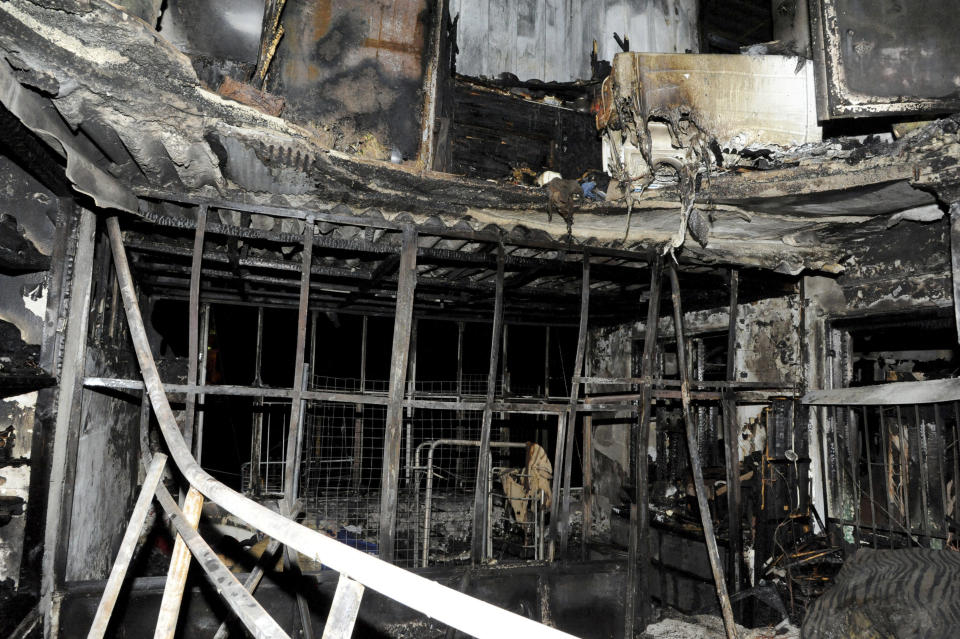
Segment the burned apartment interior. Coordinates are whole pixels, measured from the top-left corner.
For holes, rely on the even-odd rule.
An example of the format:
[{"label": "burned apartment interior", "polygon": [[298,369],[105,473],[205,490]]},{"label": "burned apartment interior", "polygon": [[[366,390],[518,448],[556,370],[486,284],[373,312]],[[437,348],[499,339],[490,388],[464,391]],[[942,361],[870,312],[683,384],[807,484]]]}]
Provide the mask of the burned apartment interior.
[{"label": "burned apartment interior", "polygon": [[954,637],[960,620],[960,348],[958,342],[960,243],[960,15],[948,0],[864,2],[860,0],[113,0],[4,0],[0,9],[0,637],[581,637],[585,638]]}]

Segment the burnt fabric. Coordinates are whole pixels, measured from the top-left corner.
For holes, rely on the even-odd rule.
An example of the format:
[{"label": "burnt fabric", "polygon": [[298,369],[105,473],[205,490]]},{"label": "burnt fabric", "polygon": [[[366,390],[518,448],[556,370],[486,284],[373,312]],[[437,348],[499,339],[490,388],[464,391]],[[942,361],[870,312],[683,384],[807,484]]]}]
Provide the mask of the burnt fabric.
[{"label": "burnt fabric", "polygon": [[897,550],[860,549],[841,569],[833,586],[811,606],[802,626],[802,639],[908,639],[951,639],[957,637],[960,627],[960,552],[914,548]]}]

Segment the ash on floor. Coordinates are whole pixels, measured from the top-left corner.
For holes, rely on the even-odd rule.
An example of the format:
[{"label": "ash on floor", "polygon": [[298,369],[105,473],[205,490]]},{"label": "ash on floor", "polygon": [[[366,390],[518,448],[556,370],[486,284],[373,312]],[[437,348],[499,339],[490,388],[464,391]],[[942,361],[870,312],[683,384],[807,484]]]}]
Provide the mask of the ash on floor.
[{"label": "ash on floor", "polygon": [[[720,616],[706,615],[688,616],[677,613],[671,612],[668,617],[648,626],[643,634],[639,635],[640,639],[726,639],[723,622]],[[748,629],[738,625],[737,632],[740,639],[799,639],[800,633],[798,628],[787,623],[780,626]]]}]

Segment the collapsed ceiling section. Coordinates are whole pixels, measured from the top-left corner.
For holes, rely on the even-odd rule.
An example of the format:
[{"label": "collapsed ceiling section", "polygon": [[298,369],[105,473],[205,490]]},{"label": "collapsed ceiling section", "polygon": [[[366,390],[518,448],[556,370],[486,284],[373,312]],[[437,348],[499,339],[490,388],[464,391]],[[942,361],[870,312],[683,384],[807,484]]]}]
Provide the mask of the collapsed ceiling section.
[{"label": "collapsed ceiling section", "polygon": [[[939,217],[934,192],[957,176],[957,122],[947,118],[898,139],[818,139],[809,65],[774,56],[618,56],[603,96],[604,139],[620,152],[611,172],[620,183],[602,201],[573,200],[571,227],[552,213],[547,191],[540,188],[427,171],[444,140],[442,100],[450,69],[439,63],[450,43],[440,36],[446,16],[424,7],[379,24],[418,41],[369,37],[370,21],[357,21],[356,6],[319,4],[309,10],[274,7],[273,32],[266,27],[255,64],[248,59],[227,85],[250,106],[225,97],[206,83],[220,81],[204,61],[217,51],[196,53],[197,37],[176,26],[189,9],[173,2],[156,25],[108,3],[75,0],[52,7],[44,1],[14,0],[0,4],[0,51],[7,62],[0,71],[3,105],[65,157],[68,179],[102,206],[139,214],[142,197],[266,205],[302,217],[304,210],[355,219],[360,227],[370,220],[405,221],[441,230],[484,231],[521,244],[534,240],[559,249],[588,247],[641,253],[671,249],[681,262],[752,265],[794,274],[803,270],[842,271],[847,241],[901,220]],[[729,77],[776,67],[769,80],[730,84]],[[315,25],[310,34],[279,32],[284,20]],[[638,150],[648,172],[630,169],[629,146]],[[348,94],[335,69],[352,78],[365,69]],[[746,138],[735,126],[738,120],[753,122]],[[732,113],[747,93],[752,108]],[[322,85],[335,103],[316,99]],[[357,103],[360,97],[381,102],[373,106]],[[192,53],[180,51],[165,35]]]}]

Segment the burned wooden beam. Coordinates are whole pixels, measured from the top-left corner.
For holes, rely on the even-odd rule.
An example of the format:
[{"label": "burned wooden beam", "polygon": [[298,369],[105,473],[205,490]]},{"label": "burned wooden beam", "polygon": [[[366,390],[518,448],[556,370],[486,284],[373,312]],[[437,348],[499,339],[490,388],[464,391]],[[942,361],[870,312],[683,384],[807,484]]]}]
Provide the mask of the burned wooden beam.
[{"label": "burned wooden beam", "polygon": [[[193,384],[197,383],[199,348],[200,313],[199,304],[200,282],[202,267],[204,236],[206,226],[207,208],[204,204],[198,208],[191,268],[188,314],[188,363],[187,384]],[[184,438],[188,446],[193,447],[196,399],[195,394],[188,394],[186,401],[184,429]]]},{"label": "burned wooden beam", "polygon": [[404,229],[394,323],[386,423],[381,483],[379,549],[381,557],[388,561],[393,560],[395,548],[395,531],[399,485],[399,471],[402,431],[402,412],[414,303],[414,294],[417,283],[416,262],[417,234],[413,228]]},{"label": "burned wooden beam", "polygon": [[677,365],[682,382],[681,394],[688,452],[699,509],[702,527],[726,633],[728,639],[737,639],[738,635],[736,626],[721,564],[704,482],[694,421],[690,406],[690,372],[686,364],[686,339],[683,332],[683,320],[679,282],[675,266],[671,266],[669,273],[671,285],[677,355]]},{"label": "burned wooden beam", "polygon": [[286,446],[286,464],[284,470],[284,493],[288,504],[293,504],[297,497],[297,489],[300,443],[299,425],[302,408],[301,401],[304,373],[307,323],[313,244],[314,226],[311,219],[303,228],[303,244],[301,277],[297,325],[295,358],[290,418]]},{"label": "burned wooden beam", "polygon": [[483,410],[475,487],[471,544],[471,563],[476,566],[485,558],[487,542],[487,519],[489,515],[488,505],[491,428],[501,345],[501,334],[503,326],[504,291],[504,251],[502,244],[498,249],[495,298],[485,405]]},{"label": "burned wooden beam", "polygon": [[[569,406],[566,422],[566,440],[564,446],[563,485],[564,489],[558,518],[559,530],[559,554],[566,554],[569,531],[571,476],[577,405],[579,396],[580,384],[572,381],[570,395]],[[585,254],[583,264],[581,303],[579,326],[573,376],[580,377],[583,373],[583,368],[587,337],[587,329],[589,316],[590,288],[590,259],[589,254]],[[558,498],[555,494],[554,503]]]},{"label": "burned wooden beam", "polygon": [[72,516],[77,454],[79,444],[82,383],[86,359],[87,335],[92,282],[96,221],[93,213],[85,210],[81,212],[75,247],[68,250],[73,263],[73,276],[70,285],[68,320],[64,342],[54,431],[49,494],[47,505],[41,587],[41,612],[46,616],[52,611],[54,593],[65,578]]},{"label": "burned wooden beam", "polygon": [[890,383],[844,388],[808,391],[802,398],[802,404],[828,406],[878,405],[893,406],[912,404],[925,404],[960,400],[960,378]]},{"label": "burned wooden beam", "polygon": [[[741,493],[739,463],[739,447],[740,437],[736,401],[729,391],[723,393],[722,408],[724,424],[725,468],[727,485],[729,553],[728,557],[731,591],[735,594],[741,587],[742,535],[740,527],[741,515]],[[726,380],[734,384],[736,376],[736,340],[739,282],[739,272],[735,269],[730,269],[729,318],[727,344]]]},{"label": "burned wooden beam", "polygon": [[627,572],[628,591],[625,606],[625,637],[634,637],[636,626],[644,629],[651,619],[649,575],[651,568],[650,564],[648,458],[647,450],[651,404],[653,398],[651,382],[656,358],[660,347],[657,338],[662,281],[663,259],[658,253],[650,266],[650,282],[644,343],[641,361],[641,376],[645,380],[641,383],[637,421],[631,432],[634,462],[633,486],[635,507],[631,508]]},{"label": "burned wooden beam", "polygon": [[[306,377],[309,369],[306,363],[306,339],[313,251],[314,223],[309,217],[303,225],[302,261],[297,324],[293,386],[291,400],[290,418],[288,423],[284,472],[284,504],[291,509],[299,496],[299,484],[303,430],[303,414],[305,409],[302,394],[308,381]],[[309,608],[302,590],[298,588],[295,593],[299,615],[300,629],[305,639],[312,639],[312,623],[309,612]],[[287,546],[284,550],[284,566],[286,571],[292,574],[295,581],[301,577],[296,552]],[[297,512],[291,510],[282,514],[293,519],[297,517]]]}]

